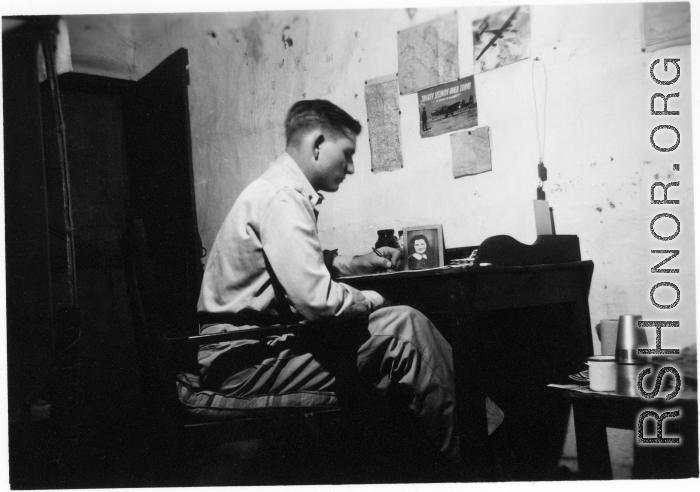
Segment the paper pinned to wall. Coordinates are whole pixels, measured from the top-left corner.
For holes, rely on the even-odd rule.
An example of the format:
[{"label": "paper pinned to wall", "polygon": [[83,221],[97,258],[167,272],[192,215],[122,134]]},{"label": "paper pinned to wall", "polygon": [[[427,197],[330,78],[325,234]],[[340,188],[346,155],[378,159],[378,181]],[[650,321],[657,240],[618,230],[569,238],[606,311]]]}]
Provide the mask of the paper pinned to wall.
[{"label": "paper pinned to wall", "polygon": [[468,175],[474,175],[492,170],[491,158],[490,135],[489,127],[480,127],[466,132],[451,134],[450,138],[452,153],[453,177],[455,178]]},{"label": "paper pinned to wall", "polygon": [[643,20],[644,40],[645,47],[651,52],[667,47],[690,44],[690,2],[665,2],[663,3],[645,3]]},{"label": "paper pinned to wall", "polygon": [[441,84],[457,80],[459,76],[458,41],[458,19],[457,12],[398,32],[398,44],[399,88],[402,95],[411,93]]},{"label": "paper pinned to wall", "polygon": [[473,21],[472,27],[475,72],[481,73],[517,62],[530,57],[530,12],[528,6],[516,6],[489,15],[484,18]]},{"label": "paper pinned to wall", "polygon": [[468,77],[419,92],[419,118],[421,126],[420,133],[422,138],[434,136],[478,126],[478,116],[475,86],[473,75]]},{"label": "paper pinned to wall", "polygon": [[365,96],[368,118],[368,132],[370,141],[371,159],[371,172],[392,171],[403,167],[400,134],[400,114],[397,91],[397,78],[394,74],[365,82]]}]

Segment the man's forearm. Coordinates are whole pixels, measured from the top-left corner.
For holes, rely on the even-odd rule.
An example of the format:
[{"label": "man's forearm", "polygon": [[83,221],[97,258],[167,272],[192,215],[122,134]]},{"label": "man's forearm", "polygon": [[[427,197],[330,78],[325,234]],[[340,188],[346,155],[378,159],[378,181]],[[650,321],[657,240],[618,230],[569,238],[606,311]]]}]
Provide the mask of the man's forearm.
[{"label": "man's forearm", "polygon": [[384,247],[376,249],[364,255],[346,256],[338,255],[336,250],[329,251],[325,250],[323,253],[325,264],[333,279],[341,276],[347,276],[380,272],[393,271],[400,266],[400,262],[402,254],[401,251],[390,247]]},{"label": "man's forearm", "polygon": [[343,276],[349,276],[358,274],[356,260],[357,256],[338,255],[337,250],[327,251],[324,251],[324,260],[332,278],[335,278]]}]

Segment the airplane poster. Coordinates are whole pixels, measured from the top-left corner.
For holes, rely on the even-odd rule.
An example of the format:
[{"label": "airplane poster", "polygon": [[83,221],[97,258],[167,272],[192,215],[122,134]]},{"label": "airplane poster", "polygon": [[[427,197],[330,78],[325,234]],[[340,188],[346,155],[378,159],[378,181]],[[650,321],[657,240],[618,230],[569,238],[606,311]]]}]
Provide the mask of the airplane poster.
[{"label": "airplane poster", "polygon": [[418,108],[421,138],[430,137],[477,126],[477,105],[474,81],[474,75],[418,92]]},{"label": "airplane poster", "polygon": [[530,57],[530,10],[528,6],[516,6],[489,15],[482,19],[475,20],[472,26],[473,36],[475,73],[481,73],[513,63]]}]

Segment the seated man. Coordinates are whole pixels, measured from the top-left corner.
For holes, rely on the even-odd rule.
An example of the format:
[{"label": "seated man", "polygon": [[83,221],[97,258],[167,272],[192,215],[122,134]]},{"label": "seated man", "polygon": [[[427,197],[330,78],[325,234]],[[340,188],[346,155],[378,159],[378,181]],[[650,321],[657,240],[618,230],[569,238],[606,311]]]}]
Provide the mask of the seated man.
[{"label": "seated man", "polygon": [[[360,291],[332,279],[339,276],[396,268],[402,254],[391,248],[380,248],[383,258],[372,252],[360,256],[348,257],[322,250],[317,231],[317,207],[323,199],[319,191],[335,192],[348,174],[354,173],[353,155],[361,125],[343,110],[326,100],[305,100],[293,104],[285,120],[286,151],[273,162],[268,170],[241,193],[220,229],[207,261],[197,310],[211,318],[212,324],[201,325],[203,334],[277,323],[368,317],[367,337],[356,349],[357,370],[363,380],[370,381],[381,395],[397,385],[410,390],[410,410],[417,416],[434,447],[451,463],[460,464],[460,447],[455,425],[455,395],[451,347],[426,317],[408,306],[392,306],[376,291]],[[251,340],[219,343],[200,347],[201,384],[204,388],[246,398],[269,394],[268,402],[282,394],[288,403],[296,397],[312,403],[314,392],[336,391],[336,376],[313,353],[296,350],[282,336],[266,344]],[[216,321],[216,315],[233,315],[235,326]]]}]

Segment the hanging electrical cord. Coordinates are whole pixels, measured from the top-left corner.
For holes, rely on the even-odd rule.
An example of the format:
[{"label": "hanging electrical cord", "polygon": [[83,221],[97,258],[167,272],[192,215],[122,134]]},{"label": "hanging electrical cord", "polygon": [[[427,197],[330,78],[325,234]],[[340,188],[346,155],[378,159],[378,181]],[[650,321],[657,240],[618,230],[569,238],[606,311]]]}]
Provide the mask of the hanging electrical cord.
[{"label": "hanging electrical cord", "polygon": [[[538,143],[539,155],[538,172],[539,182],[537,190],[537,200],[546,200],[545,192],[543,188],[544,183],[547,179],[547,170],[544,164],[543,159],[545,150],[546,138],[546,107],[547,85],[547,76],[546,69],[543,62],[537,56],[533,61],[531,74],[533,97],[535,105],[536,124]],[[535,89],[535,79],[534,81],[535,66],[537,62],[540,62],[544,75],[543,117],[542,132],[540,130],[538,106],[537,97]]]},{"label": "hanging electrical cord", "polygon": [[64,219],[64,235],[66,243],[67,256],[67,272],[68,290],[71,308],[78,308],[77,278],[75,242],[70,173],[67,150],[66,128],[58,82],[58,77],[55,65],[57,26],[42,33],[41,44],[43,53],[47,79],[49,83],[54,120],[54,130],[57,140],[58,158],[62,179],[63,211]]}]

